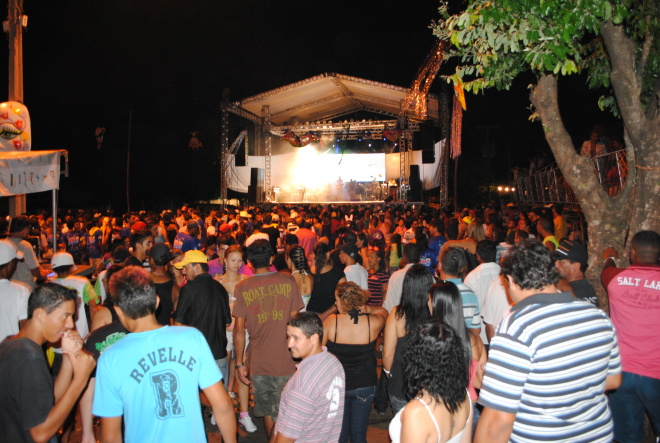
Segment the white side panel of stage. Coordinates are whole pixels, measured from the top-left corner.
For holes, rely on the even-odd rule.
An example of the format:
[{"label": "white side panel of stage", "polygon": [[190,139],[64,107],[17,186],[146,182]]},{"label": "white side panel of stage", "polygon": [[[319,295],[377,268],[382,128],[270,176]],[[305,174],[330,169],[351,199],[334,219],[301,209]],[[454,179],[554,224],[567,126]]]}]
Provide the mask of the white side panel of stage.
[{"label": "white side panel of stage", "polygon": [[[250,182],[250,174],[251,168],[265,168],[265,160],[264,156],[248,156],[247,167],[236,167],[233,159],[229,173],[229,189],[238,192],[247,193]],[[300,177],[301,181],[287,176],[291,165],[298,162],[298,151],[285,154],[273,156],[271,164],[271,182],[273,186],[280,186],[292,184],[296,181],[304,182],[306,177]],[[423,189],[427,190],[439,186],[440,182],[434,184],[435,173],[440,161],[440,155],[444,144],[444,140],[435,144],[435,164],[422,164],[422,151],[413,151],[413,164],[420,165],[420,178],[423,183]],[[385,180],[399,179],[400,158],[398,153],[385,154]],[[344,157],[344,161],[350,160],[350,155]]]}]

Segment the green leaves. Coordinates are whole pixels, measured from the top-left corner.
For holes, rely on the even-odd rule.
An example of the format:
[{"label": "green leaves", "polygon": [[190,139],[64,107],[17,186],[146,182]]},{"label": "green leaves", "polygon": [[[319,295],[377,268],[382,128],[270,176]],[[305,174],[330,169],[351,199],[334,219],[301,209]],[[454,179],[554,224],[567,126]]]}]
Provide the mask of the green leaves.
[{"label": "green leaves", "polygon": [[[598,36],[602,23],[611,20],[615,24],[623,26],[629,36],[634,39],[637,46],[637,60],[641,58],[641,46],[648,30],[654,38],[653,46],[644,70],[643,95],[652,93],[652,80],[660,76],[660,0],[468,0],[465,11],[453,16],[448,14],[446,1],[440,3],[440,12],[443,19],[434,25],[434,34],[453,43],[449,55],[460,61],[455,74],[465,85],[465,89],[476,93],[486,87],[508,88],[515,77],[525,71],[531,71],[538,75],[552,73],[557,76],[567,76],[583,71],[587,71],[589,87],[609,86],[611,69],[606,50]],[[613,97],[602,100],[602,106],[615,112],[616,104]]]}]

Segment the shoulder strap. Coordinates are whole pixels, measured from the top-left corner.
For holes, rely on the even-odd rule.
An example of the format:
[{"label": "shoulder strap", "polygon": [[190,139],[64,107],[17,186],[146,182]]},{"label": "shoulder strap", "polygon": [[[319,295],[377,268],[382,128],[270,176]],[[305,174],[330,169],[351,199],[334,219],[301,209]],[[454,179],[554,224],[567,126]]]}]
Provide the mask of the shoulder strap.
[{"label": "shoulder strap", "polygon": [[430,408],[421,398],[417,397],[416,398],[417,400],[423,404],[431,418],[438,434],[438,441],[440,441],[440,430],[437,421]]},{"label": "shoulder strap", "polygon": [[334,342],[337,343],[337,332],[338,326],[337,328],[338,322],[338,316],[339,315],[335,314],[335,337]]},{"label": "shoulder strap", "polygon": [[368,323],[369,339],[369,343],[371,343],[371,338],[370,321],[370,315],[368,314],[366,314],[367,319]]}]

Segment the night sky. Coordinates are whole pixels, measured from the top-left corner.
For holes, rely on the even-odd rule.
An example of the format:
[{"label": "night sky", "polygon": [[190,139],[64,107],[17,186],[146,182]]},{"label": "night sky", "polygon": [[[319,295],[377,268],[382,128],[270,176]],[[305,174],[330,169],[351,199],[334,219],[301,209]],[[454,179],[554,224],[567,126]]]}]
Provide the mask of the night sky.
[{"label": "night sky", "polygon": [[[32,117],[33,149],[68,149],[72,174],[61,182],[60,207],[126,208],[126,156],[129,116],[131,110],[131,209],[160,209],[199,199],[215,198],[219,195],[220,105],[223,88],[229,88],[234,101],[328,71],[408,87],[435,41],[429,26],[437,16],[438,1],[385,2],[372,0],[323,2],[309,1],[267,2],[263,1],[159,0],[67,1],[25,0],[24,12],[29,18],[24,37],[24,101]],[[528,84],[534,80],[532,76],[519,79],[510,92],[490,91],[479,97],[468,95],[464,126],[465,136],[460,178],[474,187],[507,179],[509,165],[527,167],[531,154],[550,154],[539,123],[528,123]],[[586,93],[583,78],[565,82],[566,122],[576,142],[586,139],[594,123],[611,120],[606,114],[598,113],[593,93]],[[497,148],[496,160],[481,157],[481,146],[486,140],[486,126],[495,126],[489,133]],[[28,195],[28,210],[48,204],[49,195]],[[97,151],[94,131],[98,125],[107,129],[102,149]],[[188,147],[191,131],[197,131],[204,148],[194,151]],[[0,83],[7,85],[8,50],[5,45]],[[232,130],[238,132],[245,123],[232,119]],[[437,79],[430,92],[439,94],[441,79]]]}]

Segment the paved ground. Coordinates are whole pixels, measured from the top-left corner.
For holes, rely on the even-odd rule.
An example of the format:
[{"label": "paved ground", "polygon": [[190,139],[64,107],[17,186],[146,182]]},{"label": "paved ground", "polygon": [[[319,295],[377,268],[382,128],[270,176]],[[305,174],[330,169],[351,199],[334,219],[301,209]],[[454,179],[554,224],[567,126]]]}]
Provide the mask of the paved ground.
[{"label": "paved ground", "polygon": [[[366,440],[370,443],[390,443],[388,428],[390,422],[392,418],[392,414],[390,409],[384,414],[378,414],[373,408],[369,420],[369,426]],[[238,443],[267,443],[264,427],[263,419],[255,419],[253,416],[253,420],[258,429],[255,433],[248,434],[240,427],[239,432]],[[207,432],[209,443],[217,443],[221,442],[220,436],[216,428],[211,425],[205,417],[205,422],[207,426]]]}]

